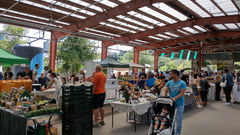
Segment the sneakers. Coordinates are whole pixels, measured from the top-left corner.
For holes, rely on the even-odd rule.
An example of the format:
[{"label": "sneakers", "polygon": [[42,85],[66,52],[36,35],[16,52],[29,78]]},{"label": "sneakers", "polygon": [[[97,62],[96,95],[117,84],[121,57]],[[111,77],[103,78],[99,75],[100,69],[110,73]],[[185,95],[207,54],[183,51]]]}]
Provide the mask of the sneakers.
[{"label": "sneakers", "polygon": [[223,105],[228,106],[232,104],[229,102],[225,102],[227,103],[223,103]]},{"label": "sneakers", "polygon": [[102,121],[98,123],[103,126],[106,124],[104,123],[106,122]]}]

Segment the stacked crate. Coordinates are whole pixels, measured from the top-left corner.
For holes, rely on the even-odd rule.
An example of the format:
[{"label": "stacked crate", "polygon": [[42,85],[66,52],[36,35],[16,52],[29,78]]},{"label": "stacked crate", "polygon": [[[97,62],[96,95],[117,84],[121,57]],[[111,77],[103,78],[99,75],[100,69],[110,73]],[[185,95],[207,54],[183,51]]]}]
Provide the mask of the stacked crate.
[{"label": "stacked crate", "polygon": [[63,97],[62,95],[63,101],[63,113],[64,111],[62,122],[62,127],[63,135],[92,135],[92,88],[91,86],[87,86],[81,85],[82,86],[74,85],[66,85],[64,86],[63,87]]}]

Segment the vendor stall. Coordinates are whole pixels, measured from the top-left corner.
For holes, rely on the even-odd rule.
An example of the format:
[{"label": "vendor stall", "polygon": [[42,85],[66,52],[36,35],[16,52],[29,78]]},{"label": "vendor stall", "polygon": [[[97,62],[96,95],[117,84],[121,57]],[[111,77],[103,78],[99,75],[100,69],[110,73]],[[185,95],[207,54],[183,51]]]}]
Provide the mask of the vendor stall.
[{"label": "vendor stall", "polygon": [[3,49],[0,48],[0,64],[5,66],[9,66],[15,64],[29,64],[29,60],[25,58],[20,57],[12,54],[8,52]]}]

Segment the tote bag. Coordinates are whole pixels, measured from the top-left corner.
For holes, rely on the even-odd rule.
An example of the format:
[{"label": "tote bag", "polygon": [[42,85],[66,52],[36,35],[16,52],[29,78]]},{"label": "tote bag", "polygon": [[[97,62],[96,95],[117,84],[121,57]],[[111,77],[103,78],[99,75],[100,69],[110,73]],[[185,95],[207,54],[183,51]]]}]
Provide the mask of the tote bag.
[{"label": "tote bag", "polygon": [[225,81],[220,83],[221,88],[222,87],[226,87],[227,82],[226,75],[225,76]]}]

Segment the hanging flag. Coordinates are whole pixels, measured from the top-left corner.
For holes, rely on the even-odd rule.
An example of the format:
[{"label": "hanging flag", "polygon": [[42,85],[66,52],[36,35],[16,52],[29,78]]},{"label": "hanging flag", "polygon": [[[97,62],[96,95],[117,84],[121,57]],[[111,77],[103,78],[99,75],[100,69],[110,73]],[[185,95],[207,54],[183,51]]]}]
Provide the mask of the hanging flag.
[{"label": "hanging flag", "polygon": [[198,52],[195,52],[194,57],[195,60],[197,57]]},{"label": "hanging flag", "polygon": [[181,59],[182,61],[183,57],[184,50],[181,50],[179,57],[180,61]]},{"label": "hanging flag", "polygon": [[173,51],[170,58],[173,59],[174,59],[175,55],[175,53]]},{"label": "hanging flag", "polygon": [[187,60],[189,60],[190,59],[191,51],[189,50],[187,57],[186,61]]},{"label": "hanging flag", "polygon": [[159,56],[163,58],[165,55],[165,53],[160,53],[162,54]]}]

